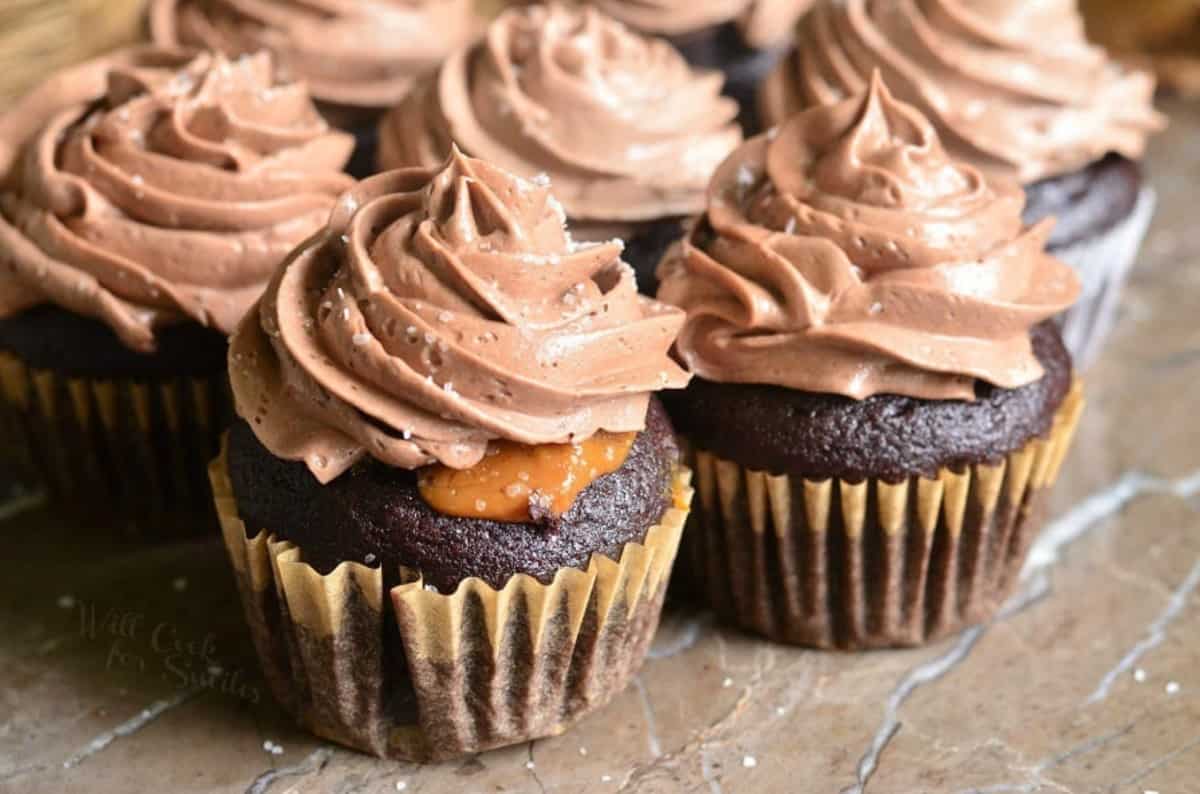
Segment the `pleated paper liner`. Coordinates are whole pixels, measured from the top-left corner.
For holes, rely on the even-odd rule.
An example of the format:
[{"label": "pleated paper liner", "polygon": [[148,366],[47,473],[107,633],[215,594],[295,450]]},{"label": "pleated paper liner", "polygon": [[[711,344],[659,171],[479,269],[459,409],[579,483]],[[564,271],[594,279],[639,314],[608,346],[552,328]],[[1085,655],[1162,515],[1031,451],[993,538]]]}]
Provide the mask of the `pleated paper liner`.
[{"label": "pleated paper liner", "polygon": [[1093,363],[1100,353],[1117,320],[1120,298],[1144,239],[1150,227],[1157,201],[1156,193],[1151,188],[1143,188],[1131,214],[1110,230],[1100,236],[1069,246],[1055,249],[1050,253],[1075,268],[1082,284],[1082,292],[1075,304],[1062,315],[1061,322],[1063,339],[1077,366],[1082,369]]},{"label": "pleated paper liner", "polygon": [[141,380],[79,378],[30,367],[10,353],[0,353],[0,432],[4,433],[5,455],[10,465],[15,464],[29,485],[47,488],[53,509],[87,516],[90,524],[111,523],[115,529],[146,535],[178,536],[214,530],[216,526],[206,475],[206,463],[216,454],[221,434],[230,419],[231,405],[226,376]]},{"label": "pleated paper liner", "polygon": [[813,647],[850,650],[921,645],[988,620],[1011,592],[1037,527],[1042,499],[1056,478],[1083,408],[1082,387],[1076,383],[1055,416],[1051,431],[995,465],[975,465],[960,473],[943,469],[935,480],[918,477],[897,484],[875,481],[808,480],[753,471],[703,451],[691,453],[699,495],[680,553],[681,574],[721,615],[744,628],[777,641]]},{"label": "pleated paper liner", "polygon": [[639,669],[655,630],[692,495],[689,470],[678,468],[674,483],[674,505],[640,543],[626,543],[618,561],[594,554],[586,570],[563,568],[545,585],[526,575],[514,575],[500,591],[473,577],[462,582],[452,595],[425,588],[417,571],[401,571],[401,583],[385,592],[382,569],[345,561],[325,576],[304,562],[302,550],[264,530],[249,536],[237,512],[223,453],[209,468],[216,505],[251,631],[267,681],[278,701],[314,734],[377,756],[422,761],[448,758],[560,733],[576,718],[610,701]]}]

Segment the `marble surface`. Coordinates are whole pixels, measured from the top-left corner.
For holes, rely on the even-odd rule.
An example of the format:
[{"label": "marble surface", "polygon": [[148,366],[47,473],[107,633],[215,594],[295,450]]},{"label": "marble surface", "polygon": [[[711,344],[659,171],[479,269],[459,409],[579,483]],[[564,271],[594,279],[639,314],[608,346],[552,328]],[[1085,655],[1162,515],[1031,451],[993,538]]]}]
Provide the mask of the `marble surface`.
[{"label": "marble surface", "polygon": [[854,655],[817,653],[766,644],[715,625],[707,614],[670,608],[647,665],[626,693],[564,735],[437,766],[383,762],[324,744],[296,730],[271,702],[256,669],[223,551],[214,541],[149,548],[54,523],[34,498],[5,506],[1,526],[4,569],[0,576],[0,792],[339,792],[840,792],[847,794],[1090,792],[1183,794],[1200,791],[1200,364],[1200,231],[1194,218],[1200,165],[1200,107],[1167,102],[1174,126],[1156,142],[1148,163],[1162,202],[1156,224],[1123,302],[1121,321],[1104,358],[1088,375],[1089,409],[1056,496],[1055,515],[1035,550],[1020,591],[997,622],[925,650]]}]

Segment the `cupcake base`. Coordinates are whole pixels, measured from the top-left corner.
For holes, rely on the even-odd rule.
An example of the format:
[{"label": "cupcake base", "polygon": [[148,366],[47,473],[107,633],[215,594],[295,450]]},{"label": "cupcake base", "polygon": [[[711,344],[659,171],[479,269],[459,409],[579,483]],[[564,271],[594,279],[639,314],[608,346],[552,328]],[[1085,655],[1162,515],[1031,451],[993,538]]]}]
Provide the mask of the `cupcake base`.
[{"label": "cupcake base", "polygon": [[1064,247],[1102,235],[1129,217],[1134,210],[1143,184],[1142,170],[1139,164],[1119,155],[1111,154],[1074,172],[1041,180],[1026,186],[1026,205],[1023,215],[1024,223],[1031,225],[1051,216],[1056,221],[1047,245],[1051,249]]},{"label": "cupcake base", "polygon": [[883,480],[813,480],[755,471],[698,449],[689,455],[696,472],[699,498],[679,558],[691,585],[726,619],[772,640],[812,647],[847,650],[921,645],[990,619],[1011,592],[1039,523],[1040,506],[1067,452],[1084,402],[1077,383],[1057,412],[1050,433],[993,464],[976,464],[959,471],[947,468],[930,477],[912,477],[894,484]]},{"label": "cupcake base", "polygon": [[355,147],[345,168],[346,173],[356,179],[361,180],[378,173],[377,158],[379,131],[376,122],[359,126],[351,130],[355,139]]},{"label": "cupcake base", "polygon": [[1064,341],[1080,368],[1085,368],[1096,360],[1113,328],[1119,313],[1120,296],[1127,282],[1152,221],[1157,201],[1155,191],[1143,187],[1130,214],[1107,230],[1089,239],[1049,249],[1052,254],[1073,267],[1080,277],[1082,289],[1079,299],[1060,319]]},{"label": "cupcake base", "polygon": [[1053,216],[1056,222],[1048,243],[1049,252],[1075,268],[1083,284],[1079,300],[1060,318],[1064,340],[1081,369],[1095,360],[1115,322],[1119,298],[1151,221],[1156,202],[1154,191],[1144,185],[1140,164],[1116,154],[1109,155],[1075,172],[1039,181],[1026,187],[1027,203],[1023,218],[1028,225]]},{"label": "cupcake base", "polygon": [[224,339],[198,327],[183,326],[164,332],[160,352],[148,356],[125,349],[105,325],[46,307],[0,322],[0,432],[4,433],[6,466],[28,488],[47,488],[54,509],[143,534],[178,536],[212,530],[214,524],[204,465],[215,453],[220,435],[232,412],[224,366]]},{"label": "cupcake base", "polygon": [[186,377],[163,379],[105,379],[68,376],[52,370],[34,369],[10,354],[0,352],[0,380],[3,390],[0,405],[0,425],[8,441],[6,449],[25,486],[47,488],[53,509],[142,535],[179,536],[209,532],[215,526],[201,462],[213,455],[220,434],[232,411],[225,377]]},{"label": "cupcake base", "polygon": [[303,462],[278,459],[259,441],[249,423],[239,418],[229,429],[226,446],[229,475],[241,517],[251,526],[272,527],[281,538],[305,549],[305,561],[321,573],[329,573],[345,560],[368,561],[383,567],[385,588],[399,583],[397,571],[403,566],[420,569],[425,584],[451,594],[462,580],[475,577],[499,589],[517,572],[548,584],[561,568],[584,568],[594,553],[617,557],[626,543],[639,541],[671,505],[672,474],[679,457],[673,429],[658,398],[650,398],[644,426],[619,467],[588,485],[563,515],[543,515],[525,522],[507,522],[438,513],[420,495],[417,472],[400,469],[366,458],[329,483],[321,485]]},{"label": "cupcake base", "polygon": [[387,590],[382,569],[346,561],[324,576],[304,561],[303,550],[268,531],[249,531],[239,517],[223,454],[209,467],[215,501],[250,628],[267,679],[278,701],[308,729],[325,738],[378,756],[418,761],[444,759],[562,732],[572,721],[607,702],[626,685],[641,663],[655,629],[691,497],[690,472],[680,468],[674,476],[674,504],[639,543],[626,543],[617,560],[595,553],[585,569],[561,568],[547,585],[525,575],[512,576],[499,590],[476,578],[465,579],[451,595],[427,589],[418,572],[401,569],[401,583]]}]

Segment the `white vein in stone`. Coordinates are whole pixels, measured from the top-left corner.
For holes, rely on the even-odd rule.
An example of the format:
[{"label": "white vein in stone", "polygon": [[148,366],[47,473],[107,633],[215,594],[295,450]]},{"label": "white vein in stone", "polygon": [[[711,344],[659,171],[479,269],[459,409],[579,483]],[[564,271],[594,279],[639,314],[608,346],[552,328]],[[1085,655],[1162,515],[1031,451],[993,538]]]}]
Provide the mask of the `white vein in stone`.
[{"label": "white vein in stone", "polygon": [[6,521],[16,516],[42,506],[47,500],[46,491],[38,490],[30,492],[21,493],[0,505],[0,521]]},{"label": "white vein in stone", "polygon": [[704,629],[711,624],[713,617],[711,612],[689,618],[686,622],[685,627],[673,641],[660,643],[656,640],[647,653],[647,658],[654,660],[669,658],[677,655],[694,646],[699,640]]},{"label": "white vein in stone", "polygon": [[186,702],[199,693],[197,690],[184,690],[168,698],[156,701],[133,717],[110,730],[95,737],[79,751],[63,762],[63,767],[69,769],[76,766],[102,751],[117,740],[133,734],[152,722],[164,713]]},{"label": "white vein in stone", "polygon": [[644,683],[640,675],[634,678],[634,685],[640,701],[646,726],[648,747],[653,757],[657,758],[662,755],[661,743],[658,736],[655,715]]},{"label": "white vein in stone", "polygon": [[1111,786],[1107,790],[1109,794],[1115,794],[1128,786],[1138,782],[1159,769],[1171,763],[1178,757],[1195,749],[1200,746],[1200,738],[1197,738],[1157,759],[1125,779]]},{"label": "white vein in stone", "polygon": [[1060,550],[1097,527],[1099,522],[1114,515],[1137,497],[1152,493],[1168,493],[1181,498],[1189,498],[1200,492],[1200,469],[1186,476],[1170,482],[1141,472],[1128,472],[1111,485],[1086,498],[1067,513],[1045,529],[1034,543],[1026,560],[1025,574],[1058,562]]},{"label": "white vein in stone", "polygon": [[716,775],[711,762],[706,751],[701,752],[702,775],[704,780],[708,785],[710,794],[724,794],[723,789]]},{"label": "white vein in stone", "polygon": [[[1058,561],[1062,550],[1094,529],[1138,496],[1149,493],[1170,493],[1181,498],[1188,498],[1200,492],[1200,470],[1171,482],[1135,471],[1126,473],[1115,482],[1086,498],[1067,513],[1044,529],[1031,548],[1021,578],[1030,583],[997,616],[996,621],[1001,621],[1029,606],[1050,592],[1046,570]],[[877,767],[880,757],[900,727],[899,710],[915,689],[937,680],[966,659],[986,628],[981,626],[967,630],[948,651],[910,671],[889,695],[883,721],[858,764],[856,783],[843,789],[841,794],[863,794],[865,786]]]},{"label": "white vein in stone", "polygon": [[546,789],[544,784],[536,770],[536,764],[534,760],[534,750],[535,740],[531,740],[527,746],[527,762],[525,766],[530,775],[536,784],[541,794],[546,794]]},{"label": "white vein in stone", "polygon": [[[944,653],[911,670],[889,696],[883,722],[877,731],[868,750],[858,762],[856,783],[841,790],[840,794],[864,794],[865,786],[876,769],[881,755],[900,728],[899,712],[904,703],[916,689],[941,678],[965,660],[989,626],[985,625],[970,628],[961,634],[957,642]],[[993,622],[999,622],[1023,611],[1046,596],[1050,590],[1049,578],[1042,571],[1038,575],[1026,578],[1027,583],[1000,611]]]},{"label": "white vein in stone", "polygon": [[265,794],[276,781],[281,778],[303,776],[322,768],[327,763],[333,752],[332,747],[324,746],[318,748],[296,764],[268,770],[257,777],[246,790],[246,794]]},{"label": "white vein in stone", "polygon": [[1117,513],[1130,501],[1148,488],[1151,480],[1142,473],[1131,472],[1124,475],[1111,485],[1087,497],[1041,532],[1031,547],[1025,563],[1023,574],[1055,564],[1059,561],[1061,550],[1089,532],[1102,521]]},{"label": "white vein in stone", "polygon": [[1033,771],[1039,778],[1046,772],[1068,761],[1106,746],[1112,742],[1129,734],[1135,726],[1137,722],[1132,722],[1117,730],[1088,739],[1064,752],[1059,753],[1040,762]]},{"label": "white vein in stone", "polygon": [[925,684],[935,681],[943,676],[966,658],[982,634],[982,627],[974,627],[964,632],[949,650],[910,671],[888,697],[883,723],[876,732],[870,746],[859,762],[857,770],[857,783],[843,789],[841,794],[863,794],[865,785],[873,774],[883,751],[900,728],[899,710],[914,691]]},{"label": "white vein in stone", "polygon": [[1172,622],[1187,606],[1191,597],[1200,585],[1200,560],[1198,560],[1182,583],[1172,593],[1165,608],[1155,621],[1150,625],[1147,633],[1117,664],[1105,674],[1097,687],[1086,700],[1086,704],[1094,704],[1107,698],[1113,686],[1120,677],[1124,675],[1148,652],[1162,643],[1166,637],[1167,629]]}]

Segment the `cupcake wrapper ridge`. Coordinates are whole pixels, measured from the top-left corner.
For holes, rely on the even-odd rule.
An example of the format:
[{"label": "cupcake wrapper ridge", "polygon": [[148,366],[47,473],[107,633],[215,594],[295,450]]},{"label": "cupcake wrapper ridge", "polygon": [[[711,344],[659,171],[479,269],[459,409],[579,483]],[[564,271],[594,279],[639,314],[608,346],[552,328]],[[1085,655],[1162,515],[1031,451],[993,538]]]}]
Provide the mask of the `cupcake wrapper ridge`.
[{"label": "cupcake wrapper ridge", "polygon": [[1152,188],[1142,188],[1132,213],[1110,230],[1098,237],[1053,250],[1052,254],[1073,267],[1082,281],[1082,292],[1076,304],[1065,313],[1061,319],[1063,340],[1081,370],[1095,361],[1113,327],[1118,314],[1119,299],[1150,226],[1158,198]]},{"label": "cupcake wrapper ridge", "polygon": [[211,460],[232,410],[225,373],[212,376],[149,380],[70,377],[58,372],[31,368],[11,353],[0,353],[0,429],[8,440],[6,454],[21,476],[47,489],[56,508],[114,517],[132,529],[187,534],[215,528],[203,461]]},{"label": "cupcake wrapper ridge", "polygon": [[750,470],[701,450],[690,453],[699,495],[680,553],[683,576],[719,613],[744,628],[777,641],[813,647],[847,650],[921,645],[988,620],[1011,593],[1036,530],[1038,508],[1062,464],[1083,407],[1082,388],[1077,382],[1056,414],[1051,431],[995,465],[976,464],[963,471],[942,470],[935,479],[915,477],[903,482],[811,480]]},{"label": "cupcake wrapper ridge", "polygon": [[385,592],[382,569],[346,561],[324,576],[304,561],[301,549],[265,530],[250,536],[238,515],[223,454],[209,467],[215,502],[252,635],[267,680],[278,701],[314,734],[377,756],[417,761],[444,759],[563,732],[570,722],[604,704],[624,688],[640,666],[655,631],[691,498],[690,471],[679,467],[674,478],[674,504],[641,543],[626,543],[618,561],[595,553],[586,569],[562,568],[548,585],[525,575],[515,575],[498,591],[477,578],[466,579],[449,595],[425,587],[418,572],[401,570],[401,583]]}]

